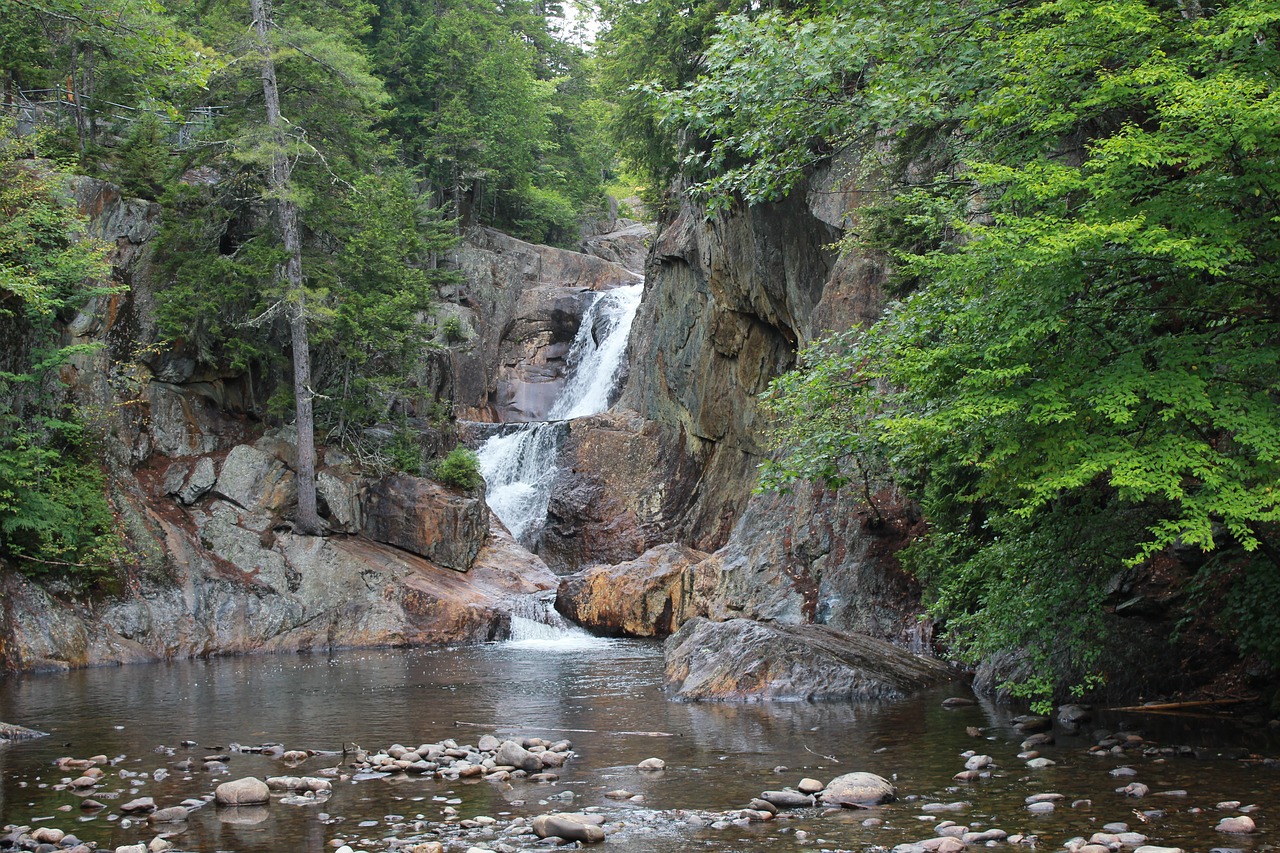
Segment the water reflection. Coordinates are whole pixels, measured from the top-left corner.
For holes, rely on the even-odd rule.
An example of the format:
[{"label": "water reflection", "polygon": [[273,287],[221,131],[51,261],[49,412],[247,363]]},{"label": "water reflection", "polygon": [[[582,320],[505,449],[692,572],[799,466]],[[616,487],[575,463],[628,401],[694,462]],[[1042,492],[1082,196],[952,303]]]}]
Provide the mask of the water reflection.
[{"label": "water reflection", "polygon": [[[577,752],[555,787],[523,783],[504,790],[482,781],[448,783],[403,776],[338,786],[323,807],[272,804],[265,814],[202,809],[193,813],[174,841],[187,850],[254,852],[324,849],[333,837],[379,839],[392,833],[390,816],[438,821],[445,799],[458,799],[462,815],[530,814],[565,805],[546,797],[571,790],[573,807],[600,806],[613,815],[688,808],[719,810],[740,806],[762,791],[860,769],[895,778],[905,800],[873,812],[885,825],[864,828],[865,811],[823,816],[814,811],[789,824],[722,830],[689,827],[671,818],[634,828],[614,846],[632,853],[672,853],[694,846],[711,851],[812,849],[793,830],[811,831],[819,848],[858,849],[926,838],[942,815],[918,820],[924,802],[970,802],[954,820],[1039,835],[1043,846],[1091,832],[1109,821],[1128,821],[1157,842],[1192,849],[1226,846],[1260,849],[1270,843],[1269,811],[1280,805],[1280,770],[1236,762],[1089,756],[1084,737],[1044,749],[1059,764],[1033,772],[1016,759],[1019,740],[1005,710],[986,704],[955,710],[941,708],[939,693],[893,704],[690,704],[669,701],[660,688],[661,656],[656,643],[578,639],[577,645],[532,641],[477,647],[189,661],[8,679],[0,693],[0,719],[52,732],[53,737],[0,749],[0,822],[60,825],[107,849],[152,838],[145,826],[108,818],[133,796],[153,796],[162,807],[208,793],[228,778],[308,773],[343,763],[341,755],[317,756],[294,770],[265,755],[233,753],[228,773],[182,772],[174,763],[239,744],[282,743],[291,748],[340,750],[345,746],[417,745],[451,737],[474,744],[487,731],[570,738]],[[1115,730],[1146,724],[1149,736],[1165,743],[1246,744],[1257,753],[1274,754],[1275,742],[1266,732],[1102,715],[1094,726]],[[117,759],[95,797],[108,804],[102,814],[81,816],[78,796],[51,787],[67,776],[51,764],[60,755],[85,757],[100,753]],[[1225,839],[1213,831],[1218,800],[1259,802],[1258,835]],[[994,778],[969,786],[952,781],[968,748],[990,753],[998,762]],[[1116,794],[1111,769],[1130,763],[1154,793],[1140,802]],[[1022,800],[1041,790],[1090,804],[1031,816]],[[643,805],[606,800],[604,792],[620,787],[645,796]],[[654,755],[668,762],[663,773],[642,773],[634,765]],[[1163,812],[1140,824],[1134,810]],[[967,726],[985,730],[982,739],[966,735]],[[1158,794],[1186,788],[1185,798]]]}]

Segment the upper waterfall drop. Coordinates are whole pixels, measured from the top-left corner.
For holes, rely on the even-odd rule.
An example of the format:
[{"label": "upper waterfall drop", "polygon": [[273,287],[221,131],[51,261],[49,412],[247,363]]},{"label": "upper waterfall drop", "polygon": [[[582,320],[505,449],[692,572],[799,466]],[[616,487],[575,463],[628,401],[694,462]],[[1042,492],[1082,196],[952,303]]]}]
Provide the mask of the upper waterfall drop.
[{"label": "upper waterfall drop", "polygon": [[550,410],[547,422],[525,424],[512,431],[492,437],[478,449],[480,468],[487,485],[486,499],[491,509],[521,543],[532,547],[545,521],[560,443],[566,430],[562,422],[606,411],[623,367],[631,326],[643,294],[642,282],[598,293],[585,312],[568,354],[565,385]]}]

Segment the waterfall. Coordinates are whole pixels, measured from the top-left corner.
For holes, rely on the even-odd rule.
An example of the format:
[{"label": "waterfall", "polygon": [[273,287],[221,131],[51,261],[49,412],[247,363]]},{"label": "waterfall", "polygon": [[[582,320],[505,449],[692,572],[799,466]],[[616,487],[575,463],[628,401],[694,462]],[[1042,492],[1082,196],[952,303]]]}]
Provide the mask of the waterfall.
[{"label": "waterfall", "polygon": [[511,626],[509,642],[526,646],[543,647],[554,650],[570,651],[609,644],[609,640],[597,637],[571,623],[554,609],[555,592],[550,592],[512,600],[510,612]]},{"label": "waterfall", "polygon": [[564,421],[606,411],[622,370],[631,325],[640,301],[643,285],[638,283],[597,294],[585,312],[567,358],[566,384],[550,409],[548,422],[526,424],[490,438],[478,450],[480,468],[487,485],[486,499],[490,507],[517,540],[528,547],[535,545],[545,521],[552,485],[557,472],[556,459],[567,428]]}]

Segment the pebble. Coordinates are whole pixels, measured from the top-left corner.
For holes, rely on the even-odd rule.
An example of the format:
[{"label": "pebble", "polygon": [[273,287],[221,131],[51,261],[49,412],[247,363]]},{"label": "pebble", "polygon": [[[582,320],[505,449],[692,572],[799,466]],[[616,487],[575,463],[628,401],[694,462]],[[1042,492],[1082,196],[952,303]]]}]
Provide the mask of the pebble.
[{"label": "pebble", "polygon": [[966,761],[965,766],[966,770],[980,770],[988,768],[994,764],[992,757],[984,754],[970,756]]},{"label": "pebble", "polygon": [[665,769],[666,763],[662,758],[650,757],[638,763],[637,768],[643,771],[659,771]]},{"label": "pebble", "polygon": [[1116,789],[1116,792],[1128,796],[1138,798],[1145,797],[1149,792],[1149,787],[1143,783],[1137,782],[1133,782],[1126,786]]},{"label": "pebble", "polygon": [[1026,767],[1033,769],[1043,769],[1051,766],[1055,766],[1056,762],[1050,759],[1043,757],[1036,757],[1026,762]]},{"label": "pebble", "polygon": [[1033,813],[1049,813],[1055,811],[1055,804],[1051,801],[1041,801],[1027,805],[1027,810]]}]

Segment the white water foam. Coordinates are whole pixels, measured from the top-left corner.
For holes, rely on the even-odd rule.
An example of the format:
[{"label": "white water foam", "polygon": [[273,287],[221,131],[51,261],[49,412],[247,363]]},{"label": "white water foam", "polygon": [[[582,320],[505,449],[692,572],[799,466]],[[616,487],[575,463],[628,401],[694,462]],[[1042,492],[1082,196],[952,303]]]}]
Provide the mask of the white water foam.
[{"label": "white water foam", "polygon": [[606,411],[622,370],[631,326],[643,292],[642,283],[597,294],[585,313],[568,355],[566,383],[549,412],[550,422],[530,423],[489,439],[478,450],[481,473],[487,483],[486,501],[516,539],[528,547],[535,546],[544,525],[553,482],[557,471],[556,459],[566,427],[560,422]]},{"label": "white water foam", "polygon": [[506,645],[555,651],[576,651],[610,645],[612,641],[606,638],[597,637],[569,622],[554,609],[554,595],[528,596],[512,602],[511,617],[511,635]]}]

